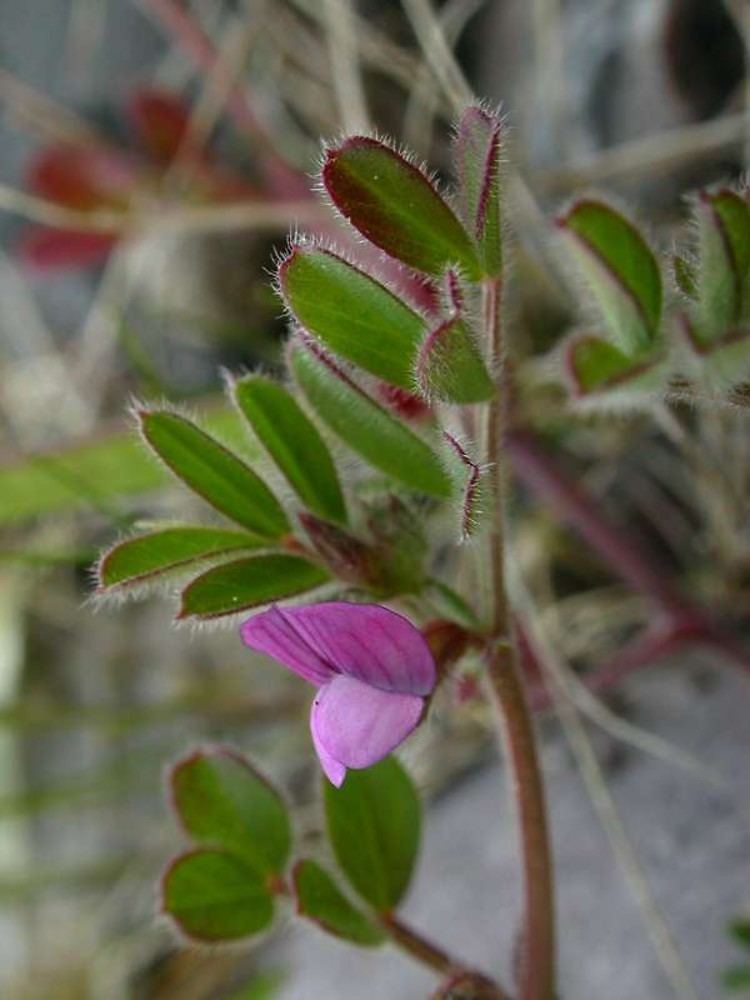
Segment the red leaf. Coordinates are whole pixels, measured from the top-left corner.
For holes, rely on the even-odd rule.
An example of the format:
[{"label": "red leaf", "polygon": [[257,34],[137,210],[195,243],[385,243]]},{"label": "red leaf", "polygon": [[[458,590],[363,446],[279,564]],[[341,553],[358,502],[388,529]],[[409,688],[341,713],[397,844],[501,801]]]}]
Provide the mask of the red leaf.
[{"label": "red leaf", "polygon": [[126,104],[126,114],[139,145],[150,159],[161,165],[169,163],[176,154],[184,137],[189,123],[190,111],[186,102],[181,97],[162,90],[141,88],[132,93]]},{"label": "red leaf", "polygon": [[38,270],[49,270],[86,267],[102,262],[116,242],[116,237],[108,234],[91,233],[47,228],[39,226],[31,226],[26,229],[17,245],[17,252],[23,262]]},{"label": "red leaf", "polygon": [[83,211],[106,207],[122,207],[127,203],[128,197],[139,180],[139,170],[134,160],[126,154],[119,151],[93,147],[57,145],[45,148],[38,153],[27,170],[27,186],[29,190],[58,204]]}]

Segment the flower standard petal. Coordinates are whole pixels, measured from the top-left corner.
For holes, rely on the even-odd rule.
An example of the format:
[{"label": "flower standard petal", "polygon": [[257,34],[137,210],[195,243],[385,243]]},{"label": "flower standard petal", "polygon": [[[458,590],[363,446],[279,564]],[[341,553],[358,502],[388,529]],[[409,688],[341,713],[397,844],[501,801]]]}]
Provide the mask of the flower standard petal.
[{"label": "flower standard petal", "polygon": [[328,602],[313,605],[285,608],[283,614],[298,634],[323,660],[337,671],[385,691],[425,696],[432,692],[436,679],[434,660],[425,639],[417,628],[405,617],[381,605],[341,602]]},{"label": "flower standard petal", "polygon": [[291,612],[299,609],[283,609],[274,605],[266,611],[255,615],[243,623],[240,629],[241,638],[245,645],[255,650],[269,655],[309,682],[318,686],[324,684],[336,675],[336,671],[309,643],[296,625]]},{"label": "flower standard petal", "polygon": [[335,784],[341,784],[330,776],[331,761],[345,767],[366,768],[385,757],[405,740],[419,723],[424,707],[424,699],[417,695],[383,691],[353,677],[340,674],[320,689],[313,703],[311,714],[311,731],[324,770]]}]

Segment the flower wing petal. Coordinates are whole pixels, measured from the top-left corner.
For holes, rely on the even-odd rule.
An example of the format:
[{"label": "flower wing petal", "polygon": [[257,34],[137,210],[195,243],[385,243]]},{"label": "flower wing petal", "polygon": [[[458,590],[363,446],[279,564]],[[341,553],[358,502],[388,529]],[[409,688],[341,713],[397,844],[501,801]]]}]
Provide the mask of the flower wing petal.
[{"label": "flower wing petal", "polygon": [[345,602],[328,602],[284,609],[284,615],[301,637],[338,671],[384,691],[422,695],[430,694],[435,684],[436,675],[433,657],[421,632],[405,617],[387,608],[374,604],[357,604]]},{"label": "flower wing petal", "polygon": [[314,701],[311,713],[311,729],[315,746],[326,774],[337,784],[330,772],[332,762],[344,767],[365,768],[381,760],[403,742],[417,726],[424,708],[424,699],[414,694],[388,692],[371,686],[353,677],[339,675],[321,688]]},{"label": "flower wing petal", "polygon": [[255,615],[243,623],[240,629],[242,641],[250,648],[269,655],[286,666],[304,679],[317,686],[324,684],[335,676],[335,671],[307,640],[303,633],[299,631],[291,614],[292,609],[282,609],[274,605],[266,611]]}]

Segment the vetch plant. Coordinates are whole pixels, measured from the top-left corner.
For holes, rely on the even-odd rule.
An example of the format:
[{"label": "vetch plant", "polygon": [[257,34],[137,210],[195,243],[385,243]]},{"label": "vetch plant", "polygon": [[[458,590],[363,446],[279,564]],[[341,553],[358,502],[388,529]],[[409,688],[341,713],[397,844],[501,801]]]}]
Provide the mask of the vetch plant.
[{"label": "vetch plant", "polygon": [[[300,856],[284,799],[242,756],[223,747],[200,750],[172,769],[173,805],[192,843],[171,865],[161,887],[163,909],[187,936],[212,943],[249,937],[267,929],[284,900],[293,899],[297,914],[351,944],[374,947],[390,939],[442,977],[436,997],[483,997],[549,1000],[555,995],[554,893],[543,787],[523,670],[534,657],[513,619],[506,583],[506,483],[510,459],[521,480],[548,499],[629,584],[655,601],[659,628],[638,642],[714,644],[745,668],[742,657],[709,614],[695,608],[630,539],[622,539],[577,485],[569,484],[530,435],[516,427],[516,390],[503,323],[502,127],[499,118],[482,106],[470,106],[458,121],[453,151],[456,189],[447,197],[423,168],[380,139],[358,135],[326,148],[319,179],[330,203],[353,231],[388,258],[388,276],[334,246],[296,236],[278,264],[278,290],[290,315],[285,380],[254,373],[227,380],[235,415],[216,435],[169,406],[135,408],[145,446],[215,514],[206,524],[159,524],[120,541],[101,558],[99,592],[123,596],[162,584],[179,587],[179,620],[237,622],[245,645],[271,656],[318,689],[311,710],[312,740],[322,768],[327,835],[339,872],[322,858]],[[585,292],[589,323],[556,347],[544,372],[567,392],[570,410],[652,409],[675,397],[701,400],[731,393],[750,359],[747,323],[750,281],[750,211],[744,194],[723,189],[706,193],[696,204],[698,245],[675,259],[675,289],[667,288],[657,255],[635,225],[608,202],[591,197],[575,202],[558,220],[558,236]],[[392,754],[428,716],[433,690],[470,649],[480,660],[502,730],[516,803],[525,891],[516,980],[508,986],[471,969],[403,923],[397,911],[408,886],[419,847],[420,803],[408,773]],[[616,677],[648,657],[640,647],[606,676]],[[394,262],[411,280],[395,287]]]}]

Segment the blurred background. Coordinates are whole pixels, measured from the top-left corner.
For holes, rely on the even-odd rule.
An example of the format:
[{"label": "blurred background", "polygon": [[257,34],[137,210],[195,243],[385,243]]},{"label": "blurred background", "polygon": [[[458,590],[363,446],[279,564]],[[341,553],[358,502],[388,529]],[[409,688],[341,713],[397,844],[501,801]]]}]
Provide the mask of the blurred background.
[{"label": "blurred background", "polygon": [[[94,609],[90,571],[98,549],[137,520],[187,511],[134,441],[125,414],[131,398],[169,399],[202,411],[219,404],[222,368],[278,367],[284,324],[269,272],[290,228],[331,233],[311,190],[322,138],[374,127],[412,149],[444,175],[449,165],[452,83],[462,80],[508,116],[508,156],[527,183],[510,198],[516,246],[510,302],[524,418],[560,451],[572,480],[584,483],[603,511],[634,533],[697,602],[730,621],[738,644],[750,639],[749,418],[742,409],[680,416],[692,447],[680,449],[670,418],[579,419],[556,392],[537,390],[539,361],[575,319],[577,307],[553,258],[549,223],[573,193],[601,187],[622,199],[666,250],[685,232],[686,194],[703,184],[742,177],[750,154],[750,86],[745,73],[750,6],[739,0],[390,0],[0,0],[0,996],[15,1000],[410,998],[428,995],[431,978],[393,954],[356,954],[312,931],[282,924],[261,948],[203,953],[180,944],[155,915],[155,879],[181,838],[162,798],[162,768],[196,741],[228,741],[256,756],[288,789],[314,836],[316,817],[306,719],[308,694],[286,671],[252,659],[233,631],[191,632],[172,628],[168,600]],[[585,774],[551,716],[541,722],[560,881],[562,995],[580,1000],[722,996],[722,973],[741,959],[725,929],[750,903],[750,684],[718,654],[688,645],[598,695],[584,724],[607,783]],[[465,683],[452,692],[405,756],[430,801],[424,860],[408,910],[414,923],[484,967],[499,968],[512,950],[519,896],[514,831],[484,711]],[[549,511],[519,488],[515,507],[516,549],[561,652],[581,675],[612,656],[650,616],[646,598],[626,586]],[[611,795],[604,830],[591,796]]]}]

